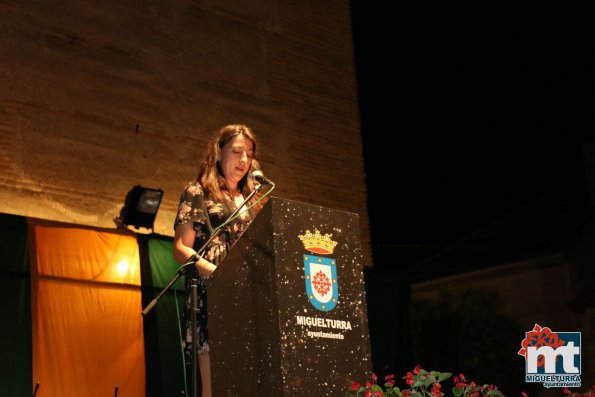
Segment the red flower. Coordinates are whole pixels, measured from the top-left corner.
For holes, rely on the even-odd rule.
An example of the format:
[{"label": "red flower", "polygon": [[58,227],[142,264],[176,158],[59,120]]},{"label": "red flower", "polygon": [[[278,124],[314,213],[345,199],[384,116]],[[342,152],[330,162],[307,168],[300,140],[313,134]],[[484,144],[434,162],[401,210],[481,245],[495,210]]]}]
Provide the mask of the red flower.
[{"label": "red flower", "polygon": [[523,391],[521,393],[522,397],[529,397],[527,393]]},{"label": "red flower", "polygon": [[402,397],[407,397],[409,396],[409,392],[408,390],[404,390],[402,394]]},{"label": "red flower", "polygon": [[366,388],[371,388],[372,386],[371,382],[367,381],[366,382]]},{"label": "red flower", "polygon": [[372,378],[375,383],[377,380],[377,375],[373,373],[372,374]]},{"label": "red flower", "polygon": [[432,387],[431,392],[432,395],[438,397],[440,397],[444,394],[439,390],[441,389],[441,385],[439,382],[435,382]]},{"label": "red flower", "polygon": [[418,374],[419,374],[421,370],[421,366],[419,365],[418,365],[414,368],[413,373],[417,375]]},{"label": "red flower", "polygon": [[385,376],[385,381],[388,386],[391,387],[395,384],[395,380],[394,379],[395,375],[394,374],[390,374]]},{"label": "red flower", "polygon": [[464,381],[464,374],[463,377],[460,382],[459,379],[455,374],[453,377],[454,378],[454,382],[456,387],[464,388],[466,385],[466,383]]},{"label": "red flower", "polygon": [[563,392],[565,394],[570,394],[570,389],[569,391],[568,387],[564,387]]},{"label": "red flower", "polygon": [[359,389],[360,385],[360,383],[354,381],[351,386],[351,390],[354,390],[355,391]]},{"label": "red flower", "polygon": [[413,385],[414,383],[413,377],[413,373],[409,372],[407,372],[405,379],[406,384],[409,385]]},{"label": "red flower", "polygon": [[372,397],[372,392],[368,391],[365,395],[365,397]]}]

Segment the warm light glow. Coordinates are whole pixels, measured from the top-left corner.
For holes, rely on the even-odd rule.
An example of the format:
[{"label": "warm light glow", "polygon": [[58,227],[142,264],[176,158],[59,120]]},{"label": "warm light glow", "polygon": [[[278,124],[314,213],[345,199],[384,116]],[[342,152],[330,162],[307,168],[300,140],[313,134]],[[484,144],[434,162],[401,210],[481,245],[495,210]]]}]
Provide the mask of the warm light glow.
[{"label": "warm light glow", "polygon": [[129,264],[127,260],[125,259],[124,259],[117,263],[116,267],[120,275],[126,275],[128,271],[129,267]]}]

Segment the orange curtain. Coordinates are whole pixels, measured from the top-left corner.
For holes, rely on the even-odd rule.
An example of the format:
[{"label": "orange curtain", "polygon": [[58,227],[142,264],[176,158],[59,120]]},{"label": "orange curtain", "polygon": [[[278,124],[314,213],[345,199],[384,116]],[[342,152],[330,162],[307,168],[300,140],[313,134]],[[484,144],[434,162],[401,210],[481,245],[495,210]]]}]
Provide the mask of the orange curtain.
[{"label": "orange curtain", "polygon": [[88,397],[113,396],[116,386],[121,396],[145,397],[145,375],[144,344],[141,312],[140,269],[137,240],[129,235],[31,222],[30,229],[32,295],[33,383],[40,382],[39,394],[46,397],[83,396]]}]

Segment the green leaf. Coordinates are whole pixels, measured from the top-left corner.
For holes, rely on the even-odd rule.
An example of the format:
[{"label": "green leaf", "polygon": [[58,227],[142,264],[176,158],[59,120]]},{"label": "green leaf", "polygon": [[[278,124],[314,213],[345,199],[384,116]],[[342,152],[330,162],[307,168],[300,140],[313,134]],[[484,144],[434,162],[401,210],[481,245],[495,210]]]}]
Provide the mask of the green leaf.
[{"label": "green leaf", "polygon": [[486,393],[487,396],[501,396],[504,394],[498,390],[491,390]]},{"label": "green leaf", "polygon": [[434,384],[437,381],[435,377],[431,376],[424,381],[424,386],[427,387]]},{"label": "green leaf", "polygon": [[452,373],[448,372],[443,372],[445,373],[440,373],[438,378],[438,382],[441,382],[451,377],[452,375]]},{"label": "green leaf", "polygon": [[423,380],[417,380],[417,382],[416,380],[412,386],[414,388],[421,386],[425,386],[425,384]]},{"label": "green leaf", "polygon": [[422,394],[423,393],[417,392],[414,393],[410,396],[415,397],[423,397]]},{"label": "green leaf", "polygon": [[375,391],[383,391],[383,390],[379,385],[375,384],[372,386],[372,390]]},{"label": "green leaf", "polygon": [[461,396],[463,392],[463,388],[461,387],[453,387],[452,390],[452,392],[455,397],[459,397]]}]

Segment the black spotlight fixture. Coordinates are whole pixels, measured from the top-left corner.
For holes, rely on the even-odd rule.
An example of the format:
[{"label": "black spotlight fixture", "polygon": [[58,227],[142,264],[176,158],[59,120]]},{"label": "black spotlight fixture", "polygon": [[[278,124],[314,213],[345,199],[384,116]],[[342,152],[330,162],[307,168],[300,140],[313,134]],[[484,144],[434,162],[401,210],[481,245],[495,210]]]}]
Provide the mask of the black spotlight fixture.
[{"label": "black spotlight fixture", "polygon": [[147,188],[136,185],[127,194],[124,206],[121,211],[119,221],[124,225],[129,228],[133,227],[138,228],[153,229],[153,224],[163,196],[164,191],[160,189]]}]

